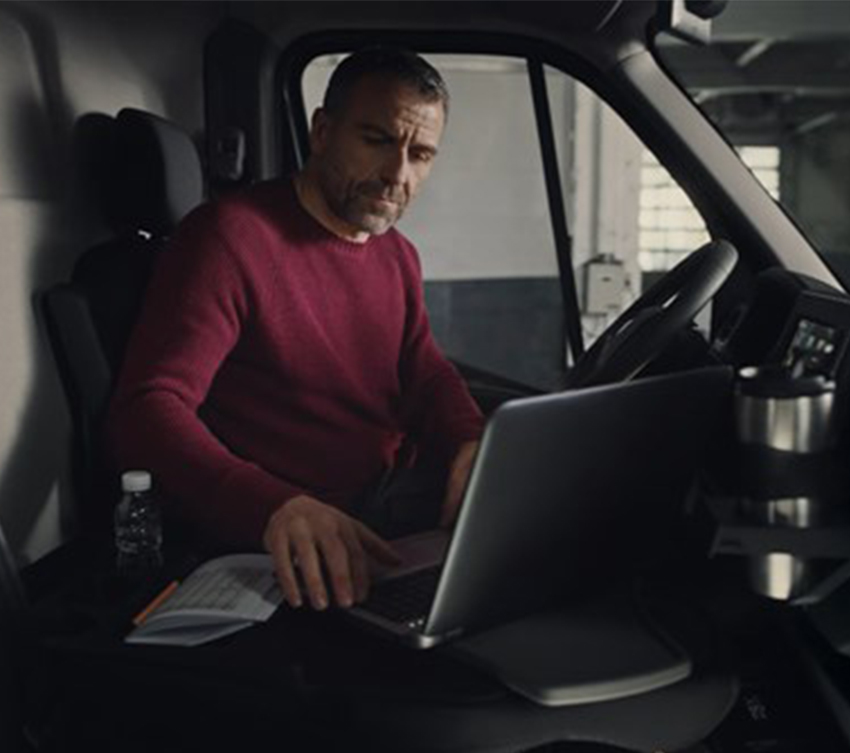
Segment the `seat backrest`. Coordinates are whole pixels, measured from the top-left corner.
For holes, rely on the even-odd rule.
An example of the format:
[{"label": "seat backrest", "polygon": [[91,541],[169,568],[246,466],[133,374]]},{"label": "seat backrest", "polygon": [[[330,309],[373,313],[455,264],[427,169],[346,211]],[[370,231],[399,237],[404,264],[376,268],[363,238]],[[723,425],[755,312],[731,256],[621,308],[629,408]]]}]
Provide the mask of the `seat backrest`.
[{"label": "seat backrest", "polygon": [[136,319],[155,258],[178,222],[204,198],[200,158],[190,135],[165,119],[143,111],[125,108],[113,119],[98,116],[99,148],[108,153],[97,155],[98,174],[93,176],[103,213],[115,231],[114,238],[83,253],[77,261],[70,281],[54,286],[39,296],[39,307],[69,407],[73,426],[72,475],[79,517],[85,528],[109,526],[111,508],[117,495],[117,483],[104,460],[100,445],[101,425],[132,328]]}]

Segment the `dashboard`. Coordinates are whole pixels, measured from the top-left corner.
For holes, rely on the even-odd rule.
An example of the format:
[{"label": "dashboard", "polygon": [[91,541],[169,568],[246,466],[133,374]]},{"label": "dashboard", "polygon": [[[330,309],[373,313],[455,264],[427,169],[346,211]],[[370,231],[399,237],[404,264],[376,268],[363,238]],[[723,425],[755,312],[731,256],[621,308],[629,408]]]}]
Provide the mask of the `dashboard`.
[{"label": "dashboard", "polygon": [[739,307],[718,329],[719,348],[724,360],[737,367],[768,364],[782,364],[796,376],[821,376],[836,383],[837,396],[846,395],[850,386],[850,356],[847,351],[850,340],[850,296],[845,292],[808,277],[776,267],[761,273],[756,279],[754,293],[749,304]]}]

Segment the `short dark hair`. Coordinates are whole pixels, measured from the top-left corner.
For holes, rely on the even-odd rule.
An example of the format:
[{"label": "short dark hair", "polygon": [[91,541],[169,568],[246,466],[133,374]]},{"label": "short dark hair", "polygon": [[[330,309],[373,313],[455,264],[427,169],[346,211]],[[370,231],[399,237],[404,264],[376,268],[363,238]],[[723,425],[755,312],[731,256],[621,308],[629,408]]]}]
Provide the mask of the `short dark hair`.
[{"label": "short dark hair", "polygon": [[343,111],[347,105],[350,94],[355,85],[363,78],[370,75],[390,77],[416,90],[428,101],[441,101],[444,111],[448,116],[449,94],[446,84],[438,71],[420,56],[408,50],[391,47],[370,47],[356,51],[342,61],[336,68],[331,76],[324,97],[323,108],[332,115]]}]

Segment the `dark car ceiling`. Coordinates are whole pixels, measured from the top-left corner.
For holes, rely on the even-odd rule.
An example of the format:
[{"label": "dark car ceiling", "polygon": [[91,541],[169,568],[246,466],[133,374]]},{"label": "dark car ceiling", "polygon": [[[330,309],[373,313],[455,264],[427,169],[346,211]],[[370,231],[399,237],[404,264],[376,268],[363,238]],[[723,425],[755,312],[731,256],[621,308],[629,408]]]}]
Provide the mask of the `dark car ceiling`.
[{"label": "dark car ceiling", "polygon": [[566,0],[555,2],[504,2],[488,3],[487,12],[495,17],[501,16],[510,21],[536,21],[575,33],[576,32],[598,31],[627,9],[628,4],[623,0],[597,0],[593,2],[578,2]]},{"label": "dark car ceiling", "polygon": [[576,51],[600,59],[617,57],[623,42],[634,39],[636,30],[642,31],[657,8],[657,0],[549,0],[525,2],[455,2],[451,0],[432,2],[299,2],[255,2],[244,0],[229,6],[230,14],[242,18],[267,31],[283,46],[295,38],[318,31],[363,30],[396,30],[434,32],[487,32],[517,35],[565,42]]},{"label": "dark car ceiling", "polygon": [[368,19],[373,20],[389,16],[399,16],[400,6],[404,7],[403,13],[419,16],[444,19],[458,16],[499,17],[512,20],[544,20],[550,24],[554,23],[559,27],[577,32],[596,31],[602,28],[616,15],[620,15],[630,7],[648,3],[622,0],[535,0],[523,2],[477,2],[444,0],[425,2],[414,0],[389,4],[385,2],[362,2],[358,0],[337,0],[333,2],[298,2],[258,3],[254,0],[230,0],[229,5],[264,5],[266,13],[307,13],[312,15],[316,10],[330,26],[335,18],[349,15],[349,11],[354,9]]}]

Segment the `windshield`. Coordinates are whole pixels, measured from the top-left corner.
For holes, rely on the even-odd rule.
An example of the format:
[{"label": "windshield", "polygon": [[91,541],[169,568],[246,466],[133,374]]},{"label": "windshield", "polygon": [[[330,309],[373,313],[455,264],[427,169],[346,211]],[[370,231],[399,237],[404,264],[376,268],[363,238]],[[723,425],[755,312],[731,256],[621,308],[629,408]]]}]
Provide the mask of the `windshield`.
[{"label": "windshield", "polygon": [[843,283],[850,284],[850,2],[807,0],[735,0],[713,24],[710,46],[684,44],[666,33],[657,36],[656,47],[661,60],[734,147],[767,191],[795,220]]}]

